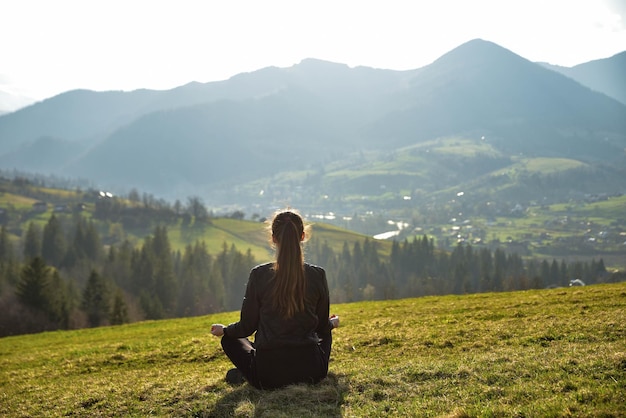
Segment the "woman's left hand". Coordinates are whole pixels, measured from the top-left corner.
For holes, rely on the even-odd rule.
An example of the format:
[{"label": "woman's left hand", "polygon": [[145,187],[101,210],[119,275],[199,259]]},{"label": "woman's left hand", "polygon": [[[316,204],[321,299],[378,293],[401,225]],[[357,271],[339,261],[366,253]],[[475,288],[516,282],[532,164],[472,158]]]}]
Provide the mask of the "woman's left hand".
[{"label": "woman's left hand", "polygon": [[215,336],[220,337],[224,335],[224,330],[225,326],[221,324],[213,324],[211,327],[211,334]]}]

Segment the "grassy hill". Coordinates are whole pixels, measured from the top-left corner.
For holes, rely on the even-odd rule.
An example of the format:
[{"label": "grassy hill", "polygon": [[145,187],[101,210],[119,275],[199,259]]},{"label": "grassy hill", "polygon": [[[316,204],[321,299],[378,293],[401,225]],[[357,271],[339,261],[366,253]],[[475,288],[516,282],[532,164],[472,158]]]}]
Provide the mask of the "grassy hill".
[{"label": "grassy hill", "polygon": [[[88,192],[30,185],[17,190],[7,181],[1,181],[0,186],[0,209],[9,210],[8,230],[16,243],[32,221],[42,229],[54,213],[56,217],[72,219],[73,214],[56,211],[55,206],[71,207],[79,203],[84,203],[84,210],[80,211],[81,216],[91,219],[95,222],[103,240],[108,243],[120,243],[124,238],[137,245],[147,236],[154,232],[154,227],[159,224],[167,226],[169,239],[173,250],[183,251],[185,247],[198,241],[204,241],[210,254],[216,254],[222,251],[224,245],[234,245],[243,253],[249,249],[256,260],[265,261],[272,257],[266,229],[267,223],[223,217],[211,218],[208,223],[185,225],[181,218],[166,222],[160,222],[156,212],[151,215],[154,219],[148,219],[144,226],[122,228],[124,232],[119,232],[120,227],[113,222],[99,220],[94,217],[95,199],[88,197]],[[320,242],[326,242],[334,251],[340,251],[345,241],[352,247],[356,241],[360,242],[367,236],[331,225],[315,222],[312,226],[313,237]],[[46,211],[41,212],[32,211],[33,204],[39,201],[48,203]],[[129,208],[141,206],[139,202],[132,202],[124,198],[118,198]],[[382,256],[389,254],[390,244],[380,246]]]},{"label": "grassy hill", "polygon": [[[216,218],[211,220],[211,224],[204,228],[188,231],[179,225],[172,225],[168,227],[169,237],[174,249],[183,249],[185,245],[192,243],[197,240],[206,242],[209,253],[216,254],[222,250],[224,243],[235,246],[242,251],[250,250],[257,261],[265,261],[272,258],[273,254],[269,245],[267,227],[265,223],[227,218]],[[326,242],[335,251],[340,252],[345,241],[351,247],[357,242],[361,242],[366,236],[327,224],[312,223],[312,235],[318,242]],[[381,245],[381,254],[388,255],[391,247],[391,243],[385,243],[389,245]]]},{"label": "grassy hill", "polygon": [[329,377],[317,386],[294,386],[271,392],[261,392],[247,385],[231,387],[223,379],[231,364],[220,349],[219,340],[209,334],[210,323],[236,321],[237,312],[185,319],[138,323],[121,326],[0,338],[0,415],[8,417],[35,416],[116,416],[282,417],[469,416],[626,416],[626,283],[522,292],[439,297],[334,305],[330,310],[340,315],[343,325],[335,331]]}]

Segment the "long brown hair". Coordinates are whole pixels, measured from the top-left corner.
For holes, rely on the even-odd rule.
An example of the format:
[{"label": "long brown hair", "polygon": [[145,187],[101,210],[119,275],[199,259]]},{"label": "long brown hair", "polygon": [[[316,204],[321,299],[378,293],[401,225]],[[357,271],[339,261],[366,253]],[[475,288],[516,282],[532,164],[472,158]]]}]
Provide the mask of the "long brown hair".
[{"label": "long brown hair", "polygon": [[271,223],[272,242],[276,245],[277,252],[274,267],[275,273],[271,295],[271,303],[280,314],[287,318],[293,317],[294,314],[303,310],[306,285],[304,269],[304,256],[301,243],[307,237],[308,229],[305,225],[301,216],[295,211],[287,210],[276,213]]}]

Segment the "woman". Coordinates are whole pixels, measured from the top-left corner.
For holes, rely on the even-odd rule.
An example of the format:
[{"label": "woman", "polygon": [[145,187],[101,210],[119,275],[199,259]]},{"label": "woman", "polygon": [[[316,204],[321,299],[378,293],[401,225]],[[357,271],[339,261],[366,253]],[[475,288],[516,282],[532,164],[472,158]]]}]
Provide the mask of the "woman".
[{"label": "woman", "polygon": [[[242,377],[255,387],[262,389],[277,388],[296,383],[316,383],[326,377],[332,343],[331,330],[339,325],[339,316],[329,317],[329,292],[324,268],[305,263],[301,244],[307,236],[308,228],[304,224],[302,217],[294,211],[285,211],[275,214],[271,224],[271,240],[276,249],[276,261],[254,267],[250,273],[239,321],[230,325],[212,324],[211,333],[222,338],[221,343],[224,351],[236,367],[227,373],[227,382],[237,383],[242,381]],[[255,342],[251,343],[247,338],[255,332]]]}]

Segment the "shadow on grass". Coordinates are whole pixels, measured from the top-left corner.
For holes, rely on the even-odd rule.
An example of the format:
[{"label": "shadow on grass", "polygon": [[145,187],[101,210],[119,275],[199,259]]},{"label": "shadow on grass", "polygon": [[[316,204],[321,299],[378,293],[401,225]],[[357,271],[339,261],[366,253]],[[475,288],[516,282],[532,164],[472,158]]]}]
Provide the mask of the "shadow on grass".
[{"label": "shadow on grass", "polygon": [[236,388],[217,401],[212,409],[193,415],[199,417],[256,417],[279,416],[290,417],[294,416],[303,417],[341,417],[341,407],[348,389],[348,385],[342,382],[336,374],[329,373],[328,377],[316,385],[299,384],[276,390],[263,391],[246,384]]}]

